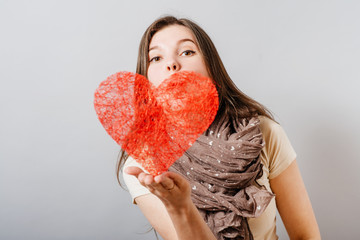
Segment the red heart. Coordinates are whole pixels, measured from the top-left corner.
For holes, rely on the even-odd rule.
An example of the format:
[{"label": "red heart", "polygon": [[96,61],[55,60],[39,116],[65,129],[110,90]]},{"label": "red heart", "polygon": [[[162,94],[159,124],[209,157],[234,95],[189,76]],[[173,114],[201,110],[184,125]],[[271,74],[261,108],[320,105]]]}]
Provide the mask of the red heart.
[{"label": "red heart", "polygon": [[164,81],[156,89],[143,75],[127,72],[120,72],[110,76],[102,82],[96,91],[94,103],[96,112],[100,121],[108,133],[119,145],[148,171],[153,175],[158,175],[167,170],[195,141],[210,125],[215,118],[218,108],[218,94],[212,80],[197,73],[191,72],[177,72]]}]

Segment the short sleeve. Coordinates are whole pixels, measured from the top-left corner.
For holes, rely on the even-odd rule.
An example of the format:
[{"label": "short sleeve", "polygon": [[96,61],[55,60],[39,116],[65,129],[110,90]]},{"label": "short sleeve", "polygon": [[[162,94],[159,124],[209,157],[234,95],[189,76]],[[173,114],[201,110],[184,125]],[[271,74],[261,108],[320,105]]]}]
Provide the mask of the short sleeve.
[{"label": "short sleeve", "polygon": [[272,179],[276,177],[286,169],[296,158],[296,153],[293,148],[283,128],[279,124],[272,120],[266,117],[262,116],[260,119],[260,126],[263,136],[265,143],[262,153],[263,160],[265,164],[268,164],[269,174],[269,179]]},{"label": "short sleeve", "polygon": [[125,163],[123,168],[122,171],[122,176],[132,198],[132,202],[136,205],[135,198],[140,196],[142,195],[149,194],[150,192],[147,188],[141,185],[136,177],[128,174],[124,172],[125,168],[129,167],[130,166],[135,166],[140,168],[145,172],[147,172],[139,163],[135,161],[135,159],[130,156],[129,156]]}]

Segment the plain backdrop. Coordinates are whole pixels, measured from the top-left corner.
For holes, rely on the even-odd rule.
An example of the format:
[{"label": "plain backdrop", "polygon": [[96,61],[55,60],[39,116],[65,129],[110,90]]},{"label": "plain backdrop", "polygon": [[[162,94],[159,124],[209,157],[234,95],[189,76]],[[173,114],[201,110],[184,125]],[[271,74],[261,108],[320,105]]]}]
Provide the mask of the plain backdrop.
[{"label": "plain backdrop", "polygon": [[[359,153],[360,143],[360,93],[360,2],[343,0],[295,1],[233,1],[184,1],[155,1],[85,1],[68,0],[20,1],[0,0],[0,7],[0,180],[0,239],[11,240],[85,239],[89,240],[142,239],[146,240],[155,239],[153,232],[145,233],[150,226],[137,207],[132,205],[129,193],[118,186],[115,175],[115,165],[120,148],[107,134],[98,120],[93,105],[93,95],[100,82],[113,73],[120,71],[135,71],[138,45],[143,32],[155,19],[166,14],[189,18],[203,27],[213,40],[231,77],[240,89],[269,108],[285,130],[297,154],[297,160],[314,209],[323,239],[360,239],[358,223],[360,195]],[[289,239],[278,216],[278,234],[281,239]]]}]

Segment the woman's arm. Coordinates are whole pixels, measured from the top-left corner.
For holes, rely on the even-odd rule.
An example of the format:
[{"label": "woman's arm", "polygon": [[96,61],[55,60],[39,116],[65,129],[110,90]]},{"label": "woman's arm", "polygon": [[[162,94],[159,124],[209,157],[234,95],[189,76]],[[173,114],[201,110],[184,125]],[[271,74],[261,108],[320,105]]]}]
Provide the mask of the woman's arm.
[{"label": "woman's arm", "polygon": [[295,240],[300,239],[321,239],[320,233],[316,219],[304,184],[296,161],[295,159],[287,169],[283,171],[280,175],[270,180],[270,185],[272,190],[276,195],[276,205],[284,224],[290,238]]},{"label": "woman's arm", "polygon": [[188,181],[178,174],[171,172],[167,172],[161,175],[154,177],[152,175],[145,173],[138,167],[127,167],[125,172],[138,178],[139,182],[144,186],[148,188],[152,194],[148,194],[137,198],[135,200],[147,219],[159,234],[166,240],[186,240],[190,239],[195,240],[201,240],[205,239],[210,240],[217,240],[199,213],[196,207],[191,200],[190,194],[191,190]]}]

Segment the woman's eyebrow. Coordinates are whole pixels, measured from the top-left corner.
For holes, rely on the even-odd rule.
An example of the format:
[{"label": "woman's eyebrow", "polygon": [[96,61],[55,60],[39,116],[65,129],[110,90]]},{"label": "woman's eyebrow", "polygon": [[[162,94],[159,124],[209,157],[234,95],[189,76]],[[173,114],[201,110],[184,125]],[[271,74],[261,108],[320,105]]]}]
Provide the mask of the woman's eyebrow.
[{"label": "woman's eyebrow", "polygon": [[189,41],[196,45],[194,41],[192,39],[186,38],[184,39],[182,39],[178,41],[178,44],[182,44],[181,43]]},{"label": "woman's eyebrow", "polygon": [[158,46],[154,46],[150,48],[149,47],[149,52],[152,50],[159,48]]},{"label": "woman's eyebrow", "polygon": [[[187,41],[191,42],[195,45],[196,45],[194,41],[193,40],[188,38],[183,38],[185,39],[180,39],[177,43],[178,45],[184,43],[185,42],[189,42]],[[154,46],[150,48],[149,47],[149,52],[152,50],[160,48],[158,46]]]}]

